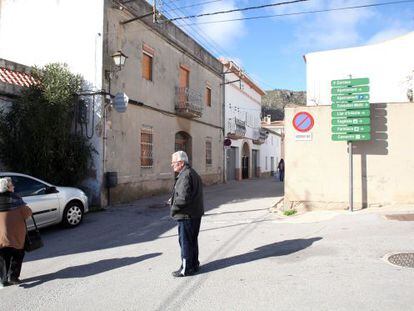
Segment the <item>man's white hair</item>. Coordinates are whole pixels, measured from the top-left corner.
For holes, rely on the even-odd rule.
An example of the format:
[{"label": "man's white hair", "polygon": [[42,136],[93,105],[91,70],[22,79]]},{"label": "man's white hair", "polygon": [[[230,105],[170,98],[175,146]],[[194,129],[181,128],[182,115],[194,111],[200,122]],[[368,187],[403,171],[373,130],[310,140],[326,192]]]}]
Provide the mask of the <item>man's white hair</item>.
[{"label": "man's white hair", "polygon": [[11,181],[11,178],[9,177],[3,177],[5,178],[0,178],[0,193],[3,193],[7,191],[8,190],[8,186]]},{"label": "man's white hair", "polygon": [[178,151],[174,153],[173,152],[173,157],[178,161],[185,161],[183,162],[188,163],[188,157],[186,153],[186,152],[179,150],[181,151]]}]

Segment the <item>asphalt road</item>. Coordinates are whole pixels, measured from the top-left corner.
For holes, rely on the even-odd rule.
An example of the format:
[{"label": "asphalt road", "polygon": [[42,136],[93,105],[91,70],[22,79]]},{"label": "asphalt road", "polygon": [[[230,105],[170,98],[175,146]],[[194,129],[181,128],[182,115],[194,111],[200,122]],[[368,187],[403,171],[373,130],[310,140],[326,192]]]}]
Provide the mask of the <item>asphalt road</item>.
[{"label": "asphalt road", "polygon": [[160,205],[167,197],[163,196],[137,201],[132,204],[112,207],[102,212],[88,214],[81,226],[70,231],[56,227],[42,230],[45,247],[26,256],[22,274],[23,285],[0,289],[0,310],[414,310],[414,269],[393,266],[384,259],[385,254],[397,252],[414,252],[414,221],[387,220],[383,215],[401,213],[396,211],[357,211],[313,212],[283,219],[267,210],[283,197],[282,184],[270,178],[217,185],[205,189],[206,214],[203,219],[199,238],[201,270],[196,276],[174,279],[170,272],[180,267],[176,223],[169,218],[168,209]]}]

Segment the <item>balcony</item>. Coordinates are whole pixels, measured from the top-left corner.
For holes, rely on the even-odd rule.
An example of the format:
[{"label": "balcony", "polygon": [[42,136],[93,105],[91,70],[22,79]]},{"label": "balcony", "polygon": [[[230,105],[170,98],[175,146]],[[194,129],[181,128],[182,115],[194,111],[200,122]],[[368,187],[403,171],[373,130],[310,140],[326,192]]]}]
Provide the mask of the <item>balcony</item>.
[{"label": "balcony", "polygon": [[246,131],[246,122],[239,119],[235,117],[228,119],[228,130],[227,137],[231,138],[232,139],[240,139],[245,137]]},{"label": "balcony", "polygon": [[203,105],[202,98],[201,94],[193,90],[186,87],[176,87],[175,106],[175,110],[179,115],[190,118],[200,118],[202,115]]},{"label": "balcony", "polygon": [[255,130],[254,135],[253,143],[258,145],[263,144],[266,140],[268,136],[269,133],[268,132],[265,128],[261,128],[257,130]]}]

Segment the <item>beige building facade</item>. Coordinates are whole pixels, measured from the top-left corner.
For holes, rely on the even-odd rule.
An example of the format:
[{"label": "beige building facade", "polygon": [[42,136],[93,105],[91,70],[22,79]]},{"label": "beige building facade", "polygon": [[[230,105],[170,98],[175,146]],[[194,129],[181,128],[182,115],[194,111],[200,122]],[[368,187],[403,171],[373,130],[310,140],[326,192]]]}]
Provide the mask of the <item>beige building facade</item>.
[{"label": "beige building facade", "polygon": [[103,35],[109,39],[104,43],[104,68],[111,71],[111,54],[119,49],[128,56],[125,66],[110,79],[103,81],[113,94],[124,91],[131,100],[125,113],[119,113],[109,106],[107,111],[103,166],[104,172],[116,172],[118,179],[117,185],[110,189],[110,202],[128,201],[144,196],[170,191],[175,179],[170,165],[172,152],[183,150],[188,153],[191,164],[201,176],[205,184],[220,183],[223,179],[223,99],[221,82],[222,64],[182,31],[172,24],[152,24],[152,17],[121,24],[148,11],[151,7],[144,1],[135,1],[128,6],[128,10],[107,6],[105,20],[108,29]]},{"label": "beige building facade", "polygon": [[[333,141],[331,125],[332,121],[331,92],[332,81],[353,78],[365,78],[369,85],[370,140],[352,142],[353,177],[353,204],[355,208],[364,208],[388,206],[407,207],[414,208],[414,188],[412,184],[414,173],[414,146],[410,137],[414,130],[414,124],[411,119],[414,113],[413,95],[413,64],[412,51],[414,47],[414,32],[382,43],[359,47],[312,53],[305,56],[307,64],[307,107],[289,107],[285,108],[285,208],[300,206],[307,208],[347,208],[350,204],[350,167],[347,141]],[[291,123],[299,112],[308,112],[314,120],[312,128],[306,132],[298,132]],[[354,128],[349,132],[360,130]]]},{"label": "beige building facade", "polygon": [[[347,142],[331,141],[331,106],[314,106],[312,107],[291,107],[285,108],[285,163],[286,167],[285,184],[285,208],[291,208],[299,205],[308,208],[347,208],[349,200],[349,156],[347,150]],[[372,105],[371,112],[372,140],[367,142],[353,142],[353,194],[354,208],[369,207],[395,206],[402,207],[414,207],[414,188],[411,183],[414,175],[414,146],[411,142],[410,137],[414,130],[414,123],[410,121],[414,111],[414,105],[410,103],[385,103]],[[295,113],[306,111],[312,115],[315,121],[311,130],[312,140],[308,141],[296,140],[297,133],[292,124]]]}]

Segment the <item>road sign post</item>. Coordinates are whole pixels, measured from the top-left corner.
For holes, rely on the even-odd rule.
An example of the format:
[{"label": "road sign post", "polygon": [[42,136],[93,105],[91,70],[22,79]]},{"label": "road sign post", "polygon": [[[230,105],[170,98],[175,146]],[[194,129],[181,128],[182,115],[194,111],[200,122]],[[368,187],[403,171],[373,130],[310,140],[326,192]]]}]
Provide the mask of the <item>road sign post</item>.
[{"label": "road sign post", "polygon": [[353,172],[352,141],[366,141],[371,140],[371,128],[369,94],[369,78],[362,78],[352,79],[351,75],[349,79],[335,80],[331,80],[331,106],[332,110],[331,114],[332,118],[331,125],[332,132],[331,139],[334,141],[347,141],[348,145],[349,161],[349,209],[353,212]]}]

